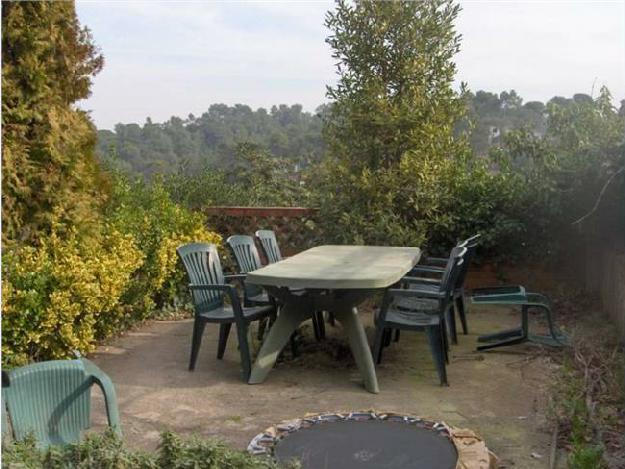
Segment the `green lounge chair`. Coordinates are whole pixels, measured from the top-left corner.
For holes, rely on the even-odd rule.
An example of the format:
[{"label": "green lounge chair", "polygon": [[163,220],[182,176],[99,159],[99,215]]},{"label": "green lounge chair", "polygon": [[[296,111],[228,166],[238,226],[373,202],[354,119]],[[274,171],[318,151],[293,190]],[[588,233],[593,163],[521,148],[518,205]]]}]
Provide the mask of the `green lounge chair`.
[{"label": "green lounge chair", "polygon": [[[568,337],[557,329],[553,320],[550,301],[545,295],[538,293],[529,293],[523,286],[515,285],[474,289],[471,296],[472,303],[483,305],[506,306],[516,306],[521,308],[521,326],[516,328],[478,337],[478,342],[487,342],[486,345],[478,346],[477,350],[482,351],[500,347],[518,344],[526,342],[532,342],[555,347],[560,347],[568,344]],[[532,309],[543,311],[548,322],[549,336],[532,334],[529,325],[529,312]]]}]

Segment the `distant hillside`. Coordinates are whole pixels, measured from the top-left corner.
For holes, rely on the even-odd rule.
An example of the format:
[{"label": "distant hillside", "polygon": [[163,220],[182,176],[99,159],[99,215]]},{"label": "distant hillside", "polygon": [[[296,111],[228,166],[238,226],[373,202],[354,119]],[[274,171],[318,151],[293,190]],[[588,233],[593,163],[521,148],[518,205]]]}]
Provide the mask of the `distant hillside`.
[{"label": "distant hillside", "polygon": [[[303,167],[320,159],[324,151],[322,132],[322,120],[328,105],[320,106],[315,114],[303,112],[301,104],[273,106],[269,111],[263,108],[255,110],[246,105],[229,106],[222,104],[214,104],[199,117],[190,115],[185,119],[174,117],[163,123],[153,123],[149,117],[143,126],[135,123],[115,125],[115,131],[103,130],[98,131],[97,152],[101,159],[128,172],[149,176],[156,173],[169,173],[181,170],[191,172],[207,166],[229,168],[234,164],[241,144],[250,143],[258,146],[277,158],[286,159]],[[458,132],[464,131],[469,133],[472,147],[477,154],[485,154],[492,145],[498,145],[506,132],[525,126],[538,135],[543,135],[546,126],[545,109],[550,102],[565,104],[593,99],[587,94],[575,94],[572,98],[554,97],[547,104],[537,101],[523,103],[522,98],[512,89],[499,94],[482,91],[468,94],[468,120],[458,124]],[[621,102],[621,112],[625,111]]]},{"label": "distant hillside", "polygon": [[223,104],[214,104],[199,117],[189,115],[185,120],[175,116],[163,123],[153,123],[149,117],[144,125],[133,123],[116,125],[114,132],[107,130],[99,130],[97,152],[102,160],[110,162],[127,171],[147,175],[177,171],[182,167],[190,171],[208,165],[227,167],[233,164],[239,145],[245,143],[258,145],[275,156],[306,164],[321,157],[324,147],[321,135],[322,123],[320,113],[324,113],[324,106],[320,107],[317,114],[303,112],[301,104],[273,106],[269,111],[263,108],[253,110],[247,105],[228,106]]}]

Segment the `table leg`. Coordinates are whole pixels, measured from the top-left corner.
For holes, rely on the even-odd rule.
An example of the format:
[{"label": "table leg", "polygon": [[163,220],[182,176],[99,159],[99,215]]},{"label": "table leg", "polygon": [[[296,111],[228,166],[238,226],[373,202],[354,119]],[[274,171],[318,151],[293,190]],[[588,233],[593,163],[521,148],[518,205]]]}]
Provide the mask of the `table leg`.
[{"label": "table leg", "polygon": [[363,325],[358,316],[357,308],[345,309],[341,311],[335,311],[336,318],[342,325],[347,334],[351,350],[359,370],[364,380],[365,388],[372,393],[379,393],[379,388],[373,360]]},{"label": "table leg", "polygon": [[251,372],[248,384],[258,384],[263,382],[274,365],[281,351],[289,341],[292,334],[303,321],[310,318],[312,311],[303,310],[300,305],[290,305],[287,303],[282,308],[277,318],[269,331],[265,340],[259,352]]}]

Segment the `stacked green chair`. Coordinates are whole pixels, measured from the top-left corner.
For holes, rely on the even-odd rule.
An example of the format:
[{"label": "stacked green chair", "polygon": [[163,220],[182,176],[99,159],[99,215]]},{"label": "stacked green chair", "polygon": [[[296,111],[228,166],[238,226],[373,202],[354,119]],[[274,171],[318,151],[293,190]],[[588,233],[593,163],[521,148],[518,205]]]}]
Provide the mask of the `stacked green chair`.
[{"label": "stacked green chair", "polygon": [[117,434],[121,436],[121,430],[115,390],[109,377],[94,364],[86,359],[40,362],[2,372],[2,390],[3,436],[9,434],[9,428],[6,417],[8,412],[13,439],[22,440],[31,433],[40,447],[71,444],[80,441],[83,431],[90,428],[91,388],[94,384],[100,387],[104,395],[108,423]]},{"label": "stacked green chair", "polygon": [[[190,281],[189,288],[191,292],[195,310],[194,323],[189,370],[194,370],[206,323],[220,324],[217,358],[222,360],[232,323],[236,325],[242,368],[242,379],[247,382],[251,369],[251,361],[247,333],[250,322],[258,320],[263,320],[276,314],[275,307],[271,305],[251,306],[242,306],[235,286],[227,282],[245,277],[245,275],[232,275],[224,276],[216,247],[210,244],[200,243],[191,243],[178,247],[177,252],[184,265]],[[224,297],[228,297],[229,305],[224,302]]]},{"label": "stacked green chair", "polygon": [[[269,264],[278,262],[283,259],[275,234],[272,230],[259,230],[255,232],[255,236],[261,247]],[[315,336],[317,340],[323,340],[325,337],[325,324],[323,311],[319,311],[314,314],[312,319]]]},{"label": "stacked green chair", "polygon": [[466,252],[466,248],[457,247],[452,250],[448,267],[438,288],[434,291],[421,291],[410,288],[391,288],[386,290],[381,308],[375,319],[376,329],[373,351],[373,356],[376,363],[381,363],[383,345],[391,343],[387,339],[393,330],[425,331],[427,335],[438,373],[441,385],[448,385],[446,370],[446,364],[449,360],[445,319],[452,304],[452,290],[463,263],[463,257]]},{"label": "stacked green chair", "polygon": [[[451,339],[452,343],[457,344],[456,319],[456,313],[460,319],[464,335],[468,334],[468,328],[466,316],[465,294],[465,290],[464,286],[469,267],[476,252],[478,246],[480,235],[477,234],[459,243],[456,247],[466,248],[463,265],[458,275],[452,292],[453,302],[453,307],[450,312],[449,324]],[[407,276],[412,279],[412,288],[427,290],[435,290],[441,282],[441,277],[446,270],[446,266],[450,259],[431,257],[426,257],[424,265],[420,264],[414,267]],[[433,275],[439,278],[431,278],[423,277],[423,275]]]}]

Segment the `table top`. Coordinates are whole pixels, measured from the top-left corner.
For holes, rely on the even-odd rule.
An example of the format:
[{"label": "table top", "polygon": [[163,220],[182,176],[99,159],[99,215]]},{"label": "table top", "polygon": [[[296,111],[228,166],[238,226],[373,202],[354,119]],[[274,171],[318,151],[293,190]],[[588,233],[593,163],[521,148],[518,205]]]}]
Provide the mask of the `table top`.
[{"label": "table top", "polygon": [[352,246],[327,245],[312,248],[293,256],[249,273],[246,281],[258,285],[297,288],[324,289],[374,289],[385,288],[397,282],[420,260],[421,250],[416,247]]}]

